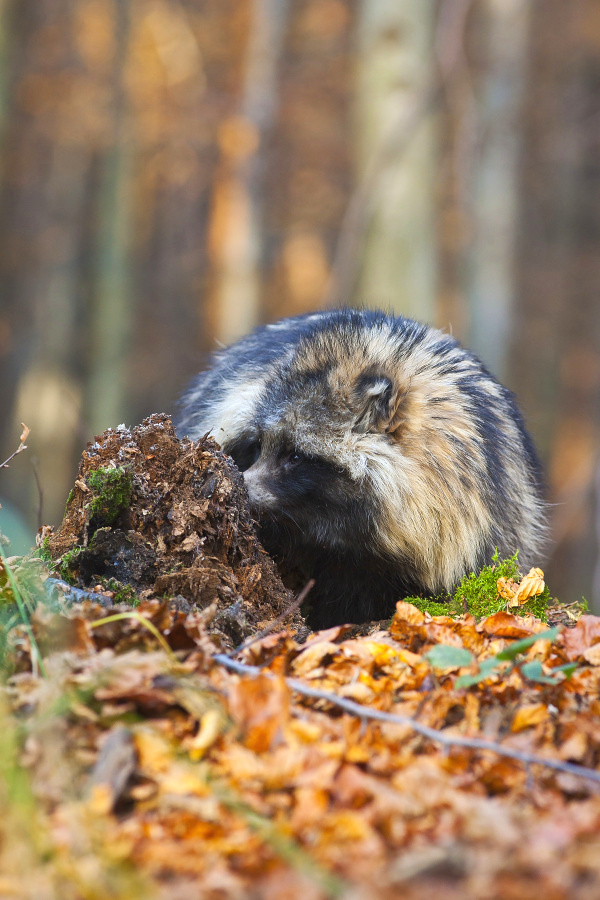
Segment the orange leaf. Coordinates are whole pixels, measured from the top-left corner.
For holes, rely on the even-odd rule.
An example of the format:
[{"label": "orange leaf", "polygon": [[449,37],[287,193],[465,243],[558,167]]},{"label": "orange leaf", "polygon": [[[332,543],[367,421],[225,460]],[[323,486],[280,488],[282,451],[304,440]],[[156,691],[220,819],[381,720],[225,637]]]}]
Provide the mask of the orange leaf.
[{"label": "orange leaf", "polygon": [[276,741],[281,738],[281,733],[289,717],[290,696],[289,691],[283,679],[270,677],[262,673],[253,678],[243,678],[231,687],[229,695],[229,709],[234,720],[244,733],[244,744],[256,752],[268,751]]},{"label": "orange leaf", "polygon": [[532,597],[541,594],[545,587],[543,570],[536,568],[531,568],[529,572],[522,580],[519,584],[510,579],[503,577],[497,580],[497,589],[500,596],[507,600],[509,607],[517,607],[522,605]]},{"label": "orange leaf", "polygon": [[316,670],[325,663],[335,657],[340,653],[340,646],[327,641],[319,641],[308,646],[297,656],[292,665],[293,670],[296,675],[308,675]]},{"label": "orange leaf", "polygon": [[569,628],[564,630],[560,637],[561,638],[567,660],[572,661],[584,657],[584,652],[600,641],[600,618],[590,615],[582,615],[574,628]]},{"label": "orange leaf", "polygon": [[413,605],[404,601],[399,601],[396,605],[396,611],[394,616],[394,620],[398,620],[405,621],[413,625],[421,625],[425,620],[425,615]]},{"label": "orange leaf", "polygon": [[514,638],[526,637],[535,632],[533,628],[528,628],[522,618],[506,612],[500,611],[482,620],[479,624],[478,628],[486,634]]},{"label": "orange leaf", "polygon": [[511,730],[515,733],[519,732],[527,728],[538,724],[546,720],[549,715],[546,705],[542,703],[525,705],[517,709],[511,724]]}]

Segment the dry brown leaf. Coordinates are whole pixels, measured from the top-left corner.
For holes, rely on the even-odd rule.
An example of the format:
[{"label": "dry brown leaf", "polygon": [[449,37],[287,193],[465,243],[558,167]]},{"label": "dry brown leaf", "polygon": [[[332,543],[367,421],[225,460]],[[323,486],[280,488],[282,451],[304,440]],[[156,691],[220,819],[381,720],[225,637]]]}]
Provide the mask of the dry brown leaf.
[{"label": "dry brown leaf", "polygon": [[509,638],[519,638],[526,637],[532,634],[534,629],[529,627],[524,619],[515,615],[500,611],[480,621],[478,628],[479,630],[487,634]]},{"label": "dry brown leaf", "polygon": [[257,752],[266,751],[282,740],[282,734],[290,714],[290,692],[283,678],[274,678],[262,673],[252,678],[244,678],[231,685],[228,698],[230,714],[240,728],[245,746]]},{"label": "dry brown leaf", "polygon": [[531,598],[542,593],[545,587],[543,570],[536,568],[531,568],[528,574],[522,579],[520,583],[515,583],[513,580],[502,577],[497,581],[497,588],[499,595],[508,601],[509,608],[521,606]]},{"label": "dry brown leaf", "polygon": [[600,643],[597,643],[588,648],[584,650],[582,655],[585,660],[589,663],[594,666],[600,666]]},{"label": "dry brown leaf", "polygon": [[584,761],[588,748],[588,736],[579,730],[573,730],[567,739],[560,745],[559,752],[560,758],[564,760],[580,761]]},{"label": "dry brown leaf", "polygon": [[518,708],[513,718],[511,725],[511,732],[517,733],[546,720],[549,716],[548,710],[546,705],[542,703],[524,705]]},{"label": "dry brown leaf", "polygon": [[426,616],[414,606],[403,601],[399,601],[396,606],[396,611],[389,627],[389,631],[390,635],[408,649],[413,650],[417,649],[425,638],[425,632],[422,626],[426,620]]},{"label": "dry brown leaf", "polygon": [[352,627],[348,625],[339,625],[316,632],[308,636],[306,641],[306,645],[312,644],[324,641],[327,642],[334,642]]},{"label": "dry brown leaf", "polygon": [[309,644],[292,662],[292,670],[295,675],[302,676],[310,675],[315,676],[315,671],[326,662],[331,660],[338,656],[341,651],[339,645],[326,641],[321,641]]},{"label": "dry brown leaf", "polygon": [[396,611],[392,621],[402,621],[407,622],[412,625],[421,625],[425,620],[425,614],[423,613],[411,604],[404,601],[399,601],[396,605]]},{"label": "dry brown leaf", "polygon": [[578,621],[575,627],[566,629],[562,632],[559,639],[562,645],[567,660],[572,661],[583,658],[585,651],[600,642],[600,618],[590,615],[583,615]]},{"label": "dry brown leaf", "polygon": [[134,741],[138,755],[140,768],[146,775],[155,778],[165,773],[173,765],[174,755],[174,750],[172,745],[165,737],[149,726],[135,730],[134,735]]}]

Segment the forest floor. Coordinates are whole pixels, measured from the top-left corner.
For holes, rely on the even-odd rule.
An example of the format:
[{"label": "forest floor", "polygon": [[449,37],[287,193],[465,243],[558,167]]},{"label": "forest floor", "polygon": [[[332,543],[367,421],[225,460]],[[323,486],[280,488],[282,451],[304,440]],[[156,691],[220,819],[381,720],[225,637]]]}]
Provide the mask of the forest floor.
[{"label": "forest floor", "polygon": [[519,583],[493,568],[495,613],[477,618],[469,606],[459,615],[434,615],[402,600],[391,620],[312,632],[256,536],[240,474],[211,441],[178,441],[167,417],[153,416],[137,428],[109,430],[85,450],[61,528],[44,530],[37,558],[5,560],[0,571],[3,682],[0,687],[0,898],[192,900],[362,898],[527,900],[538,893],[548,900],[595,900],[600,894],[600,619],[561,607],[548,609],[547,622],[522,612],[526,601],[544,590],[543,573],[535,569]]}]

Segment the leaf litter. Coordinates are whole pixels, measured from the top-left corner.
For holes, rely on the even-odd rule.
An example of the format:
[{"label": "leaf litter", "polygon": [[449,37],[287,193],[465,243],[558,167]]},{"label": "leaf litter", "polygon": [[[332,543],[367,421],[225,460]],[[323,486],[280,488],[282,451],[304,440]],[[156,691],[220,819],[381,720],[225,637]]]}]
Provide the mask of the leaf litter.
[{"label": "leaf litter", "polygon": [[[293,600],[256,538],[239,474],[211,441],[179,442],[166,417],[152,417],[136,429],[109,430],[85,451],[61,529],[44,533],[44,556],[53,570],[49,579],[38,560],[4,562],[27,600],[38,583],[45,602],[31,603],[30,625],[3,625],[0,755],[0,898],[16,898],[316,898],[525,898],[537,891],[550,898],[596,898],[600,891],[600,619],[585,614],[567,628],[509,611],[544,586],[540,569],[521,581],[503,578],[497,588],[507,607],[485,617],[433,615],[401,600],[391,621],[310,633],[297,609],[285,618]],[[124,587],[132,587],[137,607],[120,601]],[[45,674],[32,661],[32,638],[39,649]],[[10,600],[11,582],[0,579],[3,597]],[[102,472],[124,470],[105,479]]]}]

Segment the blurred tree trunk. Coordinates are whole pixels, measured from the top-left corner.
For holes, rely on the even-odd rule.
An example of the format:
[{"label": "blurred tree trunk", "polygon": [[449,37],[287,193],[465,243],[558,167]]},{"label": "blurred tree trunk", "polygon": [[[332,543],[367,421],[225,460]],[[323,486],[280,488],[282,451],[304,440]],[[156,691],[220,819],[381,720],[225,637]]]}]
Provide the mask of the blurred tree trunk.
[{"label": "blurred tree trunk", "polygon": [[268,151],[268,168],[265,186],[265,318],[276,319],[282,316],[297,315],[323,306],[341,226],[354,180],[354,126],[352,112],[355,89],[356,30],[357,4],[352,0],[293,0],[280,71],[280,103],[275,127]]},{"label": "blurred tree trunk", "polygon": [[462,155],[457,159],[458,179],[469,194],[462,197],[470,223],[471,240],[466,254],[464,280],[468,319],[467,342],[482,358],[490,369],[502,380],[507,377],[515,300],[515,281],[518,199],[519,194],[518,169],[521,147],[520,119],[525,99],[530,9],[530,0],[482,0],[478,7],[478,56],[482,63],[476,82],[470,88],[476,98],[477,153],[468,153],[473,144],[473,134],[462,142]]},{"label": "blurred tree trunk", "polygon": [[[429,114],[415,121],[415,106],[424,89],[432,80],[435,64],[432,54],[435,5],[431,0],[406,0],[402,3],[390,3],[385,0],[362,0],[358,18],[357,98],[356,103],[356,149],[359,180],[369,178],[373,195],[365,199],[363,231],[364,243],[360,248],[360,263],[356,261],[354,251],[348,254],[344,264],[350,271],[340,272],[335,301],[373,305],[432,321],[436,288],[435,225],[434,205],[437,143],[435,122]],[[353,283],[353,267],[360,265],[357,284]],[[368,170],[374,165],[379,169],[373,174]]]},{"label": "blurred tree trunk", "polygon": [[90,342],[89,373],[86,394],[85,414],[87,427],[93,434],[118,425],[123,412],[123,397],[129,393],[125,375],[133,318],[133,288],[131,276],[132,177],[134,152],[125,78],[131,27],[131,0],[114,0],[113,9],[114,37],[114,55],[112,65],[112,115],[111,144],[100,158],[100,173],[97,183],[95,254],[95,284],[90,321]]},{"label": "blurred tree trunk", "polygon": [[210,300],[212,277],[209,249],[210,208],[219,162],[217,137],[221,123],[239,109],[248,25],[248,3],[237,0],[180,0],[176,3],[152,0],[134,0],[134,28],[128,73],[132,122],[135,133],[135,165],[133,175],[134,211],[132,261],[137,307],[128,364],[128,414],[132,422],[158,410],[175,413],[178,397],[201,365],[203,352],[214,349]]},{"label": "blurred tree trunk", "polygon": [[8,83],[10,70],[9,53],[9,17],[11,0],[0,0],[0,148],[2,145],[2,139],[6,116],[6,110],[8,98]]},{"label": "blurred tree trunk", "polygon": [[[23,420],[31,427],[30,453],[39,460],[40,482],[56,491],[55,503],[45,507],[45,514],[55,518],[72,476],[64,461],[71,461],[79,440],[78,427],[81,397],[77,376],[77,325],[80,319],[78,255],[84,197],[89,171],[89,159],[68,130],[52,90],[39,94],[42,84],[54,87],[59,82],[64,85],[64,71],[73,51],[68,23],[61,21],[63,38],[60,51],[47,58],[36,45],[35,36],[58,13],[52,0],[22,0],[14,11],[11,38],[21,51],[13,54],[12,84],[25,83],[29,90],[10,95],[10,118],[6,127],[0,227],[1,265],[4,277],[8,339],[0,370],[4,408],[5,446],[13,442]],[[25,494],[28,514],[38,509],[39,501],[31,467],[27,476],[9,480],[7,493]],[[50,124],[64,139],[54,142]]]},{"label": "blurred tree trunk", "polygon": [[279,63],[290,10],[290,0],[253,0],[246,54],[243,93],[238,114],[222,123],[219,132],[221,159],[220,172],[214,187],[210,245],[214,271],[210,302],[211,306],[212,332],[220,342],[229,343],[251,330],[261,317],[261,287],[264,231],[263,212],[267,143],[274,124],[278,103]]}]

